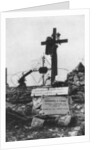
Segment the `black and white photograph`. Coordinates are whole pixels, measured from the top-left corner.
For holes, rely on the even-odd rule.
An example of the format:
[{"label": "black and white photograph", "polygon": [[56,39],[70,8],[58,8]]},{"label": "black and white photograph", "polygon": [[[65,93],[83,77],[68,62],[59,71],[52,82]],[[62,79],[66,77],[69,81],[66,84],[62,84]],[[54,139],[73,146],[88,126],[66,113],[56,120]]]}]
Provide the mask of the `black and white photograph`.
[{"label": "black and white photograph", "polygon": [[84,13],[72,13],[64,14],[60,10],[58,16],[57,11],[53,11],[53,15],[47,15],[45,10],[44,15],[36,16],[29,15],[23,16],[12,15],[11,17],[7,16],[5,20],[5,85],[5,142],[8,143],[22,141],[36,141],[46,139],[61,139],[73,137],[85,137],[86,133],[86,123],[85,119],[86,115],[86,100],[89,101],[86,97],[85,86],[85,78],[86,66],[85,57],[86,45],[85,41],[86,25],[86,17]]}]

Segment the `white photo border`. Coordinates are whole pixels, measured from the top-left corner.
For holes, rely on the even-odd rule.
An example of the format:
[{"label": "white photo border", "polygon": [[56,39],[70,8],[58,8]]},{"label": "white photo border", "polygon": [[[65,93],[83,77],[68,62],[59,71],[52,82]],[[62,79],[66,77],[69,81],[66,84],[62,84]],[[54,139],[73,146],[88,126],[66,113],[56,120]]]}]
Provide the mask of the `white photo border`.
[{"label": "white photo border", "polygon": [[[73,10],[62,10],[46,11],[28,12],[5,12],[1,14],[1,76],[0,74],[1,82],[0,102],[1,126],[1,148],[5,149],[30,147],[36,146],[53,145],[71,143],[81,142],[85,142],[89,141],[89,104],[90,106],[89,99],[89,59],[89,19],[89,9],[80,9],[76,10],[72,9]],[[85,15],[85,134],[84,136],[66,137],[62,138],[44,139],[32,140],[24,141],[6,142],[6,130],[5,126],[6,126],[5,122],[6,118],[5,109],[6,104],[5,97],[6,93],[5,95],[5,74],[6,50],[6,19],[9,18],[16,18],[31,17],[35,17],[54,16],[65,16],[68,15]]]}]

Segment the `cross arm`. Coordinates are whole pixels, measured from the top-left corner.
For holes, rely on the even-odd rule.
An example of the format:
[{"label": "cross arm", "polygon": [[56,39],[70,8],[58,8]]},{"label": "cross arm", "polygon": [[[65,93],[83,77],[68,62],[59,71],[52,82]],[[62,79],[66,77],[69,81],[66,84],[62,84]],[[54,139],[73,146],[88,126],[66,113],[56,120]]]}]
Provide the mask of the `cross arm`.
[{"label": "cross arm", "polygon": [[[68,42],[68,39],[61,39],[63,40],[58,40],[54,42],[59,44]],[[43,41],[45,42],[41,42],[41,45],[46,45],[47,43],[47,41]]]},{"label": "cross arm", "polygon": [[68,42],[68,39],[63,39],[62,40],[58,40],[55,42],[59,44]]},{"label": "cross arm", "polygon": [[45,41],[40,43],[42,44],[40,45],[46,45],[48,43]]}]

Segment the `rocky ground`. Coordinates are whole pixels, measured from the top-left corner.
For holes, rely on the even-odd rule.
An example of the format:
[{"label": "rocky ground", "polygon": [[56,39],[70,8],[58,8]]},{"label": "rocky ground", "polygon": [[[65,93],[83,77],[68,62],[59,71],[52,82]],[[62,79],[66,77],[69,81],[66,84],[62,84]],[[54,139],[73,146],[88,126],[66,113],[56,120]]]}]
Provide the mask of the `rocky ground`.
[{"label": "rocky ground", "polygon": [[24,123],[20,123],[16,121],[11,123],[8,125],[7,126],[6,135],[6,139],[7,143],[9,141],[20,141],[36,139],[40,139],[53,138],[62,137],[75,136],[84,135],[84,124],[80,126],[81,125],[76,124],[76,120],[77,119],[73,118],[71,123],[66,127],[57,126],[56,124],[52,123],[44,122],[46,123],[42,126],[44,127],[38,128],[30,128],[30,126]]},{"label": "rocky ground", "polygon": [[[81,65],[83,64],[79,64],[73,71],[68,74],[67,83],[69,87],[70,104],[71,115],[71,119],[68,125],[65,126],[61,124],[58,124],[56,120],[47,118],[43,121],[41,126],[38,126],[34,128],[32,126],[32,116],[33,118],[32,111],[32,103],[30,95],[31,91],[31,88],[27,89],[24,89],[24,92],[18,89],[14,88],[7,88],[6,103],[6,140],[7,142],[14,141],[21,141],[26,140],[39,139],[54,138],[61,137],[78,136],[85,135],[85,82],[84,84],[85,78],[84,66]],[[41,118],[39,118],[38,119],[41,123]]]}]

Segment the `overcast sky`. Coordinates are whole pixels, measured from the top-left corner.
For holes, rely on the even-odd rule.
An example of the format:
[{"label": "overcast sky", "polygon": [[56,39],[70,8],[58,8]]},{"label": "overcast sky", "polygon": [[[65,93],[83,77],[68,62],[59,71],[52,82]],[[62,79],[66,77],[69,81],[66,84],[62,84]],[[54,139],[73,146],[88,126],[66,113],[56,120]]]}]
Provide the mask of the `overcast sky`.
[{"label": "overcast sky", "polygon": [[[84,15],[70,16],[62,16],[57,17],[53,16],[53,17],[24,18],[11,18],[6,20],[6,66],[8,69],[8,74],[14,74],[21,71],[28,70],[32,68],[32,64],[34,68],[36,61],[33,60],[38,60],[45,52],[45,46],[41,46],[41,42],[46,40],[46,37],[51,35],[54,27],[56,27],[58,32],[61,34],[61,39],[68,39],[68,43],[66,43],[59,45],[59,47],[57,51],[58,57],[58,67],[61,68],[65,68],[69,70],[70,71],[76,67],[80,61],[84,61],[85,49],[85,41],[84,37],[85,25],[85,17]],[[63,71],[62,72],[63,72],[62,76],[63,76],[67,73]],[[61,71],[59,71],[59,75],[61,74]],[[50,58],[48,57],[48,58],[50,62]]]}]

